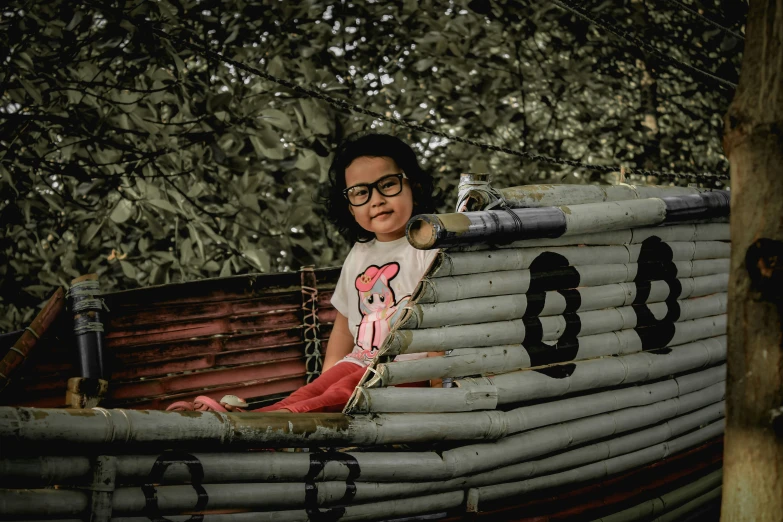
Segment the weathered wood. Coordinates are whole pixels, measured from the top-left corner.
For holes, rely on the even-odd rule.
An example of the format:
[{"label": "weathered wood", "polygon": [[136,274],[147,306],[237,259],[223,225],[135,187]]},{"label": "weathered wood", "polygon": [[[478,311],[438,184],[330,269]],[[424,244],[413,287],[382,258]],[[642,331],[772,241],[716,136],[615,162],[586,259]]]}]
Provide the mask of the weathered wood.
[{"label": "weathered wood", "polygon": [[723,147],[731,167],[732,204],[738,211],[731,219],[732,250],[729,289],[729,315],[728,404],[722,510],[722,520],[730,522],[760,522],[780,520],[783,507],[783,317],[783,176],[783,6],[779,0],[750,0],[741,74],[735,96],[724,119]]},{"label": "weathered wood", "polygon": [[45,334],[51,325],[62,311],[65,305],[65,295],[62,289],[58,287],[43,309],[38,313],[29,327],[25,329],[9,351],[3,357],[0,361],[0,394],[4,390],[8,383],[11,375],[18,366],[24,362],[33,350],[41,336]]}]

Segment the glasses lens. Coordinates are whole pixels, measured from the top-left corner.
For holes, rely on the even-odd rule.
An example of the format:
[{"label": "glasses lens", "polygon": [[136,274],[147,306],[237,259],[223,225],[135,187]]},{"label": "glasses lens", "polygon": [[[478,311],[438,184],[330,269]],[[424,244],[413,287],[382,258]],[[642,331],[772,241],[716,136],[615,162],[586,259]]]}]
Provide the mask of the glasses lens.
[{"label": "glasses lens", "polygon": [[366,202],[369,198],[370,191],[367,186],[357,186],[353,187],[347,191],[349,202],[354,205],[360,205]]},{"label": "glasses lens", "polygon": [[396,195],[400,193],[402,189],[402,177],[398,175],[393,175],[379,180],[377,185],[378,189],[383,195],[388,196],[392,196]]}]

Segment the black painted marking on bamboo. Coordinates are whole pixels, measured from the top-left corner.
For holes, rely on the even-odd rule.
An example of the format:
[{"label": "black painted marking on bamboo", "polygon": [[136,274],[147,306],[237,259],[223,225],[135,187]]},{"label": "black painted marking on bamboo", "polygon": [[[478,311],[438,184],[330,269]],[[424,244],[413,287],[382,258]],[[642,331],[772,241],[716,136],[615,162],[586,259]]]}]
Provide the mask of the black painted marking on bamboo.
[{"label": "black painted marking on bamboo", "polygon": [[537,317],[529,317],[527,318],[523,318],[523,323],[525,328],[521,343],[522,345],[540,343],[543,338],[543,326],[540,319]]},{"label": "black painted marking on bamboo", "polygon": [[576,313],[567,313],[563,314],[566,324],[566,326],[560,338],[568,339],[573,338],[577,338],[581,331],[581,320],[580,316]]},{"label": "black painted marking on bamboo", "polygon": [[[305,477],[305,509],[309,520],[320,522],[331,522],[339,520],[345,513],[344,506],[350,504],[356,494],[355,480],[361,475],[361,469],[356,458],[347,453],[327,451],[310,453],[310,464],[308,473]],[[346,490],[343,497],[337,503],[338,507],[322,510],[318,507],[318,491],[315,479],[323,470],[327,462],[338,462],[348,467],[348,475],[346,479]]]},{"label": "black painted marking on bamboo", "polygon": [[667,302],[668,309],[666,319],[660,321],[655,318],[646,303],[650,293],[650,284],[641,282],[657,280],[665,280],[670,290],[669,299],[672,299],[671,293],[672,289],[679,289],[678,296],[681,291],[681,286],[677,279],[677,269],[673,261],[674,255],[671,247],[657,236],[651,236],[642,242],[638,258],[638,267],[636,276],[633,281],[637,283],[637,294],[633,302],[632,306],[637,318],[637,326],[634,330],[640,338],[643,350],[647,351],[662,348],[668,345],[673,338],[675,331],[674,321],[671,317],[680,318],[680,308],[675,301],[674,306]]},{"label": "black painted marking on bamboo", "polygon": [[566,302],[566,305],[564,311],[566,313],[574,313],[578,311],[581,306],[582,302],[581,294],[578,289],[572,288],[574,289],[560,289],[556,291],[563,296]]},{"label": "black painted marking on bamboo", "polygon": [[668,285],[669,289],[668,299],[671,299],[675,300],[681,297],[682,293],[682,285],[678,278],[668,279],[664,281]]},{"label": "black painted marking on bamboo", "polygon": [[675,324],[670,322],[662,322],[654,326],[640,327],[634,328],[641,341],[643,351],[653,350],[663,348],[669,344],[673,338],[676,330]]},{"label": "black painted marking on bamboo", "polygon": [[574,360],[578,354],[579,344],[577,338],[571,338],[565,339],[561,338],[556,344],[552,345],[541,342],[524,346],[527,352],[530,360],[531,367],[541,366],[566,362]]},{"label": "black painted marking on bamboo", "polygon": [[667,308],[667,312],[664,318],[660,319],[655,318],[648,305],[644,304],[635,304],[631,306],[636,315],[637,327],[653,326],[668,322],[673,323],[679,320],[681,313],[681,309],[677,300],[669,300],[665,302]]},{"label": "black painted marking on bamboo", "polygon": [[[651,289],[651,281],[639,281],[635,283],[636,287],[636,291],[634,299],[632,304],[644,304],[649,298],[650,293]],[[638,278],[638,272],[637,275]]]},{"label": "black painted marking on bamboo", "polygon": [[543,292],[549,290],[568,289],[577,288],[580,284],[580,275],[576,268],[571,266],[567,258],[563,255],[552,252],[543,252],[532,261],[529,267],[530,275],[530,279],[529,292]]},{"label": "black painted marking on bamboo", "polygon": [[536,292],[534,293],[526,292],[526,302],[527,300],[525,311],[522,317],[539,317],[543,310],[546,302],[546,292]]},{"label": "black painted marking on bamboo", "polygon": [[730,210],[730,192],[722,190],[716,190],[714,191],[680,196],[664,197],[661,198],[664,202],[666,206],[666,215],[664,223],[674,223],[695,220],[707,220],[716,218],[729,216]]},{"label": "black painted marking on bamboo", "polygon": [[[169,522],[169,519],[162,516],[158,505],[157,490],[157,484],[161,483],[166,470],[173,464],[184,464],[190,472],[190,482],[198,497],[194,511],[202,511],[206,509],[209,499],[208,495],[202,484],[204,477],[204,469],[199,459],[190,454],[177,451],[169,451],[160,455],[153,464],[148,479],[148,483],[141,487],[145,500],[145,516],[154,522]],[[205,516],[200,514],[193,514],[187,522],[201,522]]]},{"label": "black painted marking on bamboo", "polygon": [[570,363],[572,364],[567,364],[559,365],[543,368],[532,370],[555,379],[561,379],[570,377],[576,369],[576,364]]}]

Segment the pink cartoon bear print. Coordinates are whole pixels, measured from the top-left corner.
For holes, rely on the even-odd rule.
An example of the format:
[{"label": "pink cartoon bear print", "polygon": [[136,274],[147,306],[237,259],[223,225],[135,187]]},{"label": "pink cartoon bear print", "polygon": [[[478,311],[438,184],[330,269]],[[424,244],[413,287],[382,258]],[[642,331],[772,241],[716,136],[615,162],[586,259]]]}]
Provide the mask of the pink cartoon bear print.
[{"label": "pink cartoon bear print", "polygon": [[356,345],[360,347],[361,351],[352,353],[351,356],[367,361],[371,360],[401,313],[404,305],[410,299],[409,295],[404,297],[397,303],[390,281],[399,273],[400,267],[396,261],[379,267],[372,265],[356,278],[355,284],[359,298],[358,303],[362,318],[358,330]]}]

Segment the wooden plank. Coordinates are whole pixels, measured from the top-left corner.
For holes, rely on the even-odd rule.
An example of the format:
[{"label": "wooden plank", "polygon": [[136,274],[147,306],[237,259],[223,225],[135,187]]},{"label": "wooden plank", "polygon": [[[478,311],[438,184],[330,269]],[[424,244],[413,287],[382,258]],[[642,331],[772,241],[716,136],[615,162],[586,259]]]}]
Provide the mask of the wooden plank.
[{"label": "wooden plank", "polygon": [[[118,311],[135,308],[147,308],[151,302],[160,305],[191,303],[219,302],[238,297],[247,298],[301,290],[301,276],[299,272],[244,275],[229,277],[208,279],[148,287],[105,294],[104,298],[111,309],[117,308]],[[315,269],[316,280],[319,288],[329,289],[335,286],[340,274],[340,268]]]},{"label": "wooden plank", "polygon": [[149,379],[141,381],[112,382],[110,390],[110,397],[116,400],[158,396],[168,394],[193,390],[201,390],[209,387],[246,382],[266,382],[288,376],[298,375],[304,373],[304,357],[290,360],[268,362],[222,369],[215,369],[154,379]]},{"label": "wooden plank", "polygon": [[110,407],[115,407],[137,409],[146,409],[161,410],[173,403],[182,400],[192,400],[201,395],[207,395],[218,400],[224,395],[231,394],[247,399],[257,399],[262,397],[284,393],[289,393],[305,385],[307,376],[302,375],[285,376],[263,382],[235,383],[212,387],[196,392],[192,392],[177,394],[172,394],[160,397],[144,398],[136,401],[126,400],[110,400]]},{"label": "wooden plank", "polygon": [[196,371],[243,364],[251,364],[263,362],[269,362],[300,358],[304,355],[304,345],[300,343],[289,346],[246,350],[224,353],[213,354],[184,358],[169,362],[155,363],[136,366],[127,366],[119,368],[111,374],[111,378],[118,380],[128,380],[142,378],[153,378],[186,371]]},{"label": "wooden plank", "polygon": [[[151,363],[155,361],[171,361],[179,358],[212,353],[227,352],[258,348],[282,346],[302,342],[301,328],[290,329],[267,331],[261,331],[245,334],[238,334],[216,337],[189,339],[168,342],[118,348],[111,350],[117,364],[122,365]],[[328,338],[331,331],[331,325],[320,325],[321,339]]]},{"label": "wooden plank", "polygon": [[285,312],[272,312],[256,315],[224,317],[205,321],[184,321],[171,324],[150,325],[140,325],[135,331],[118,333],[107,333],[107,344],[111,347],[119,347],[146,344],[153,342],[165,342],[180,339],[238,333],[243,331],[268,330],[297,327],[302,324],[298,311],[287,311]]},{"label": "wooden plank", "polygon": [[289,293],[278,296],[262,297],[215,303],[176,303],[169,305],[161,305],[157,303],[151,303],[144,309],[126,309],[111,313],[107,329],[113,333],[134,330],[140,326],[179,322],[180,321],[192,321],[196,319],[212,319],[252,313],[261,313],[282,310],[295,310],[301,307],[301,293]]}]

